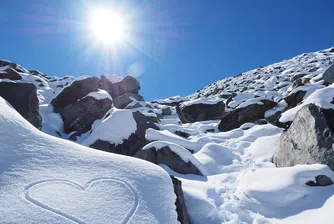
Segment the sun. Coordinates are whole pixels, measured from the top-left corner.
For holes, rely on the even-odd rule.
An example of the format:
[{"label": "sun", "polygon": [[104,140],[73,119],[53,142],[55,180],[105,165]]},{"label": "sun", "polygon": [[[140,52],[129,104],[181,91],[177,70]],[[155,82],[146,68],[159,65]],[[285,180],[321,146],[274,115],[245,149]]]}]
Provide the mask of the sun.
[{"label": "sun", "polygon": [[99,42],[104,44],[111,45],[121,41],[124,40],[125,36],[125,24],[123,19],[121,15],[114,11],[110,9],[99,8],[94,10],[92,14],[90,27],[93,35],[95,39]]}]

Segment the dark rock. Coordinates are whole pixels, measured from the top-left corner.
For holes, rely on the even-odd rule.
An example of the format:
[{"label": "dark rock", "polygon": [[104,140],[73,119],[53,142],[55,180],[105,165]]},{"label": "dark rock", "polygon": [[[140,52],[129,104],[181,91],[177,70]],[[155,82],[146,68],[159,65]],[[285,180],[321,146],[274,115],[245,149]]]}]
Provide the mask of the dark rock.
[{"label": "dark rock", "polygon": [[4,73],[0,73],[0,79],[4,79],[17,80],[21,80],[22,78],[20,74],[15,70],[11,68],[6,68],[8,69],[4,70]]},{"label": "dark rock", "polygon": [[112,84],[108,78],[104,75],[102,75],[99,81],[98,88],[105,90],[112,96],[113,92],[112,91]]},{"label": "dark rock", "polygon": [[133,101],[131,98],[131,97],[139,101],[144,101],[143,97],[137,93],[128,92],[116,98],[114,98],[114,106],[119,109],[124,109],[127,105]]},{"label": "dark rock", "polygon": [[306,93],[306,91],[304,91],[300,90],[300,91],[295,92],[291,94],[290,94],[284,98],[284,100],[288,105],[288,109],[292,108],[298,105],[303,99]]},{"label": "dark rock", "polygon": [[137,125],[137,129],[135,133],[132,134],[129,138],[124,140],[122,144],[109,144],[111,143],[105,141],[99,140],[89,146],[93,148],[100,150],[119,154],[132,156],[133,155],[138,151],[142,149],[148,142],[145,137],[146,130],[150,128],[157,130],[159,129],[156,125],[140,112],[137,111],[132,113]]},{"label": "dark rock", "polygon": [[329,51],[329,52],[334,53],[334,48],[331,48]]},{"label": "dark rock", "polygon": [[317,175],[315,179],[316,181],[317,182],[312,181],[308,181],[306,184],[306,185],[314,187],[312,186],[329,186],[333,184],[333,182],[330,178],[325,175],[318,175],[318,177]]},{"label": "dark rock", "polygon": [[162,115],[166,116],[167,115],[171,115],[172,113],[172,111],[170,107],[164,107],[166,108],[162,108]]},{"label": "dark rock", "polygon": [[98,100],[96,98],[88,96],[64,107],[61,113],[64,123],[64,133],[70,133],[74,131],[81,132],[79,133],[84,133],[91,130],[91,126],[95,120],[100,119],[111,109],[112,104],[112,100],[107,98]]},{"label": "dark rock", "polygon": [[332,64],[325,72],[323,75],[323,80],[326,82],[330,84],[334,83],[334,64]]},{"label": "dark rock", "polygon": [[39,101],[37,97],[37,89],[35,85],[26,83],[18,83],[0,82],[0,96],[6,100],[28,121],[37,128],[40,129],[42,125],[42,119],[39,113]]},{"label": "dark rock", "polygon": [[167,146],[166,146],[157,150],[154,147],[143,150],[138,151],[135,155],[135,157],[140,158],[144,160],[146,160],[155,164],[164,164],[168,166],[172,170],[181,174],[193,174],[202,175],[202,174],[195,165],[190,162],[185,162],[179,155],[174,152]]},{"label": "dark rock", "polygon": [[224,115],[225,110],[225,106],[224,102],[218,102],[215,104],[201,104],[203,103],[188,105],[190,106],[181,105],[176,107],[176,110],[179,117],[182,123],[193,123],[197,121],[216,120],[221,119]]},{"label": "dark rock", "polygon": [[243,124],[249,122],[253,122],[257,120],[265,118],[264,117],[264,115],[267,110],[271,109],[277,105],[277,103],[273,101],[266,99],[260,101],[264,104],[263,105],[257,104],[253,104],[246,107],[236,109],[230,112],[222,118],[221,122],[219,124],[218,129],[221,131],[228,131],[239,127]]},{"label": "dark rock", "polygon": [[310,68],[309,72],[315,72],[320,69],[318,68],[320,67],[315,67],[311,69]]},{"label": "dark rock", "polygon": [[303,83],[301,79],[299,78],[298,78],[293,82],[292,87],[294,89],[298,87],[303,86]]},{"label": "dark rock", "polygon": [[290,127],[287,131],[281,135],[279,145],[274,155],[273,161],[277,167],[282,167],[293,166],[299,164],[313,164],[318,163],[327,165],[332,169],[334,169],[334,152],[332,147],[333,139],[331,131],[326,121],[325,115],[321,112],[320,108],[313,104],[309,104],[300,109]]},{"label": "dark rock", "polygon": [[182,182],[173,176],[171,174],[170,178],[171,177],[174,189],[174,192],[176,196],[176,200],[175,205],[176,205],[176,209],[178,216],[177,220],[182,224],[190,224],[190,221],[186,205],[182,188]]},{"label": "dark rock", "polygon": [[185,132],[181,131],[178,130],[178,131],[173,132],[181,137],[187,138],[191,136],[191,135]]},{"label": "dark rock", "polygon": [[126,76],[122,81],[115,83],[112,84],[112,95],[113,99],[117,98],[122,95],[126,93],[138,93],[138,92],[140,89],[140,85],[139,83],[134,77],[130,76]]},{"label": "dark rock", "polygon": [[81,80],[74,81],[71,85],[65,88],[58,94],[56,98],[53,99],[51,103],[54,107],[55,112],[59,112],[66,106],[74,103],[80,99],[84,97],[91,92],[95,92],[98,90],[98,86],[99,80],[97,77],[91,77]]}]

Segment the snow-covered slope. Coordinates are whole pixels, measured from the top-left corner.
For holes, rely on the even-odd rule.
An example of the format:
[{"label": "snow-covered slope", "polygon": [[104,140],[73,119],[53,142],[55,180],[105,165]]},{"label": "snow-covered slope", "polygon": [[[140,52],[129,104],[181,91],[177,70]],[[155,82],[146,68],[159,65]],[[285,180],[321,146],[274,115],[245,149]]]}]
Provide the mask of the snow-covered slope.
[{"label": "snow-covered slope", "polygon": [[175,197],[172,183],[168,174],[162,169],[145,161],[90,149],[71,142],[50,136],[39,131],[24,119],[4,100],[0,97],[0,203],[0,223],[147,223],[175,223],[177,219],[175,208]]},{"label": "snow-covered slope", "polygon": [[[6,204],[0,207],[0,220],[6,223],[41,223],[72,223],[126,223],[176,223],[175,196],[168,173],[181,180],[184,197],[191,223],[228,223],[232,224],[251,223],[258,224],[281,223],[333,223],[334,216],[331,210],[334,205],[334,172],[326,165],[316,164],[277,168],[272,159],[280,144],[281,137],[302,107],[311,103],[323,109],[334,109],[334,85],[324,81],[323,74],[334,62],[334,47],[316,52],[303,54],[287,60],[253,70],[218,81],[186,97],[179,96],[147,102],[131,97],[131,102],[123,109],[112,108],[100,119],[96,119],[88,132],[79,134],[73,138],[71,133],[64,131],[64,118],[49,103],[62,89],[61,85],[70,85],[74,78],[49,78],[41,87],[35,79],[37,73],[25,71],[21,81],[37,84],[43,122],[42,133],[34,128],[14,111],[4,100],[0,100],[0,201]],[[183,113],[191,113],[191,119],[198,119],[197,113],[208,113],[205,108],[213,108],[217,103],[222,104],[214,115],[215,119],[237,111],[232,117],[245,117],[254,111],[244,109],[254,105],[264,105],[263,101],[270,101],[274,107],[260,112],[252,121],[246,121],[227,131],[219,131],[221,120],[211,120],[204,116],[197,122],[182,123],[178,109],[195,108]],[[137,159],[102,152],[79,145],[91,146],[96,142],[101,146],[100,150],[111,151],[116,147],[125,155],[129,147],[141,146],[135,150],[151,161],[161,161],[160,167]],[[107,99],[115,100],[111,93],[99,89],[79,98],[77,102],[91,95],[97,100]],[[185,167],[199,170],[198,175],[176,173]],[[327,184],[321,186],[317,185],[319,176],[324,177]],[[324,134],[326,138],[334,139],[328,129]],[[57,135],[64,139],[55,138],[46,134]],[[334,118],[325,122],[332,122],[334,128]],[[83,77],[76,80],[83,80],[88,77]],[[71,139],[77,143],[64,140]]]}]

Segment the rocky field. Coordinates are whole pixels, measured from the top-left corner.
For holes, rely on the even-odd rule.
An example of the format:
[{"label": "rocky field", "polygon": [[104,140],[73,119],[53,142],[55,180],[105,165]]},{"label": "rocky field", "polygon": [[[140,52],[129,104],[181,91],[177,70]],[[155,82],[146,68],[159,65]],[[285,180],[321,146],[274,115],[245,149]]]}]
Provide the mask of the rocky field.
[{"label": "rocky field", "polygon": [[71,77],[51,77],[37,70],[28,70],[17,64],[2,60],[0,66],[0,204],[0,220],[4,223],[236,223],[332,223],[334,216],[330,209],[334,207],[334,154],[333,147],[334,115],[334,47],[320,51],[299,55],[294,58],[229,77],[209,85],[186,97],[177,96],[147,102],[140,94],[140,84],[133,76],[119,77],[114,75]]}]

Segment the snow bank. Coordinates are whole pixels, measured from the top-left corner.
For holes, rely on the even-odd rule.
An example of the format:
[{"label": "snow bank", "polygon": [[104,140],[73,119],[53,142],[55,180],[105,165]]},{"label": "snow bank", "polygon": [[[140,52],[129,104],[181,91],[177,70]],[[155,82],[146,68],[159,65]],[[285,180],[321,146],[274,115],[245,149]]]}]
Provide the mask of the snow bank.
[{"label": "snow bank", "polygon": [[98,140],[106,141],[112,144],[119,144],[123,143],[123,140],[129,138],[129,136],[137,130],[137,126],[136,122],[133,117],[132,110],[124,110],[113,108],[106,114],[110,113],[110,115],[103,120],[97,127],[95,127],[91,134],[87,138],[87,139],[82,142],[83,145],[88,146],[94,144]]},{"label": "snow bank", "polygon": [[180,107],[184,107],[189,106],[196,104],[204,104],[213,105],[219,103],[217,102],[222,102],[225,100],[223,99],[218,97],[215,97],[211,98],[200,98],[193,100],[187,101],[183,103],[181,103]]},{"label": "snow bank", "polygon": [[81,100],[89,96],[94,98],[98,100],[107,99],[113,100],[112,99],[112,98],[108,92],[104,90],[100,89],[99,88],[97,92],[92,92],[87,95],[81,99]]},{"label": "snow bank", "polygon": [[2,223],[94,223],[177,223],[177,217],[175,203],[176,198],[169,175],[161,168],[146,161],[91,149],[71,142],[50,136],[39,131],[25,120],[1,98],[0,99],[0,160],[0,219]]},{"label": "snow bank", "polygon": [[279,121],[282,122],[286,122],[293,121],[298,111],[304,106],[311,103],[325,109],[334,109],[334,104],[330,103],[333,101],[334,91],[334,84],[331,85],[325,88],[319,89],[315,91],[307,98],[303,101],[303,103],[283,113]]}]

